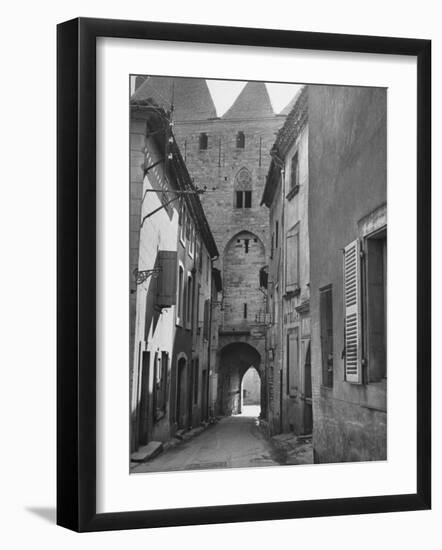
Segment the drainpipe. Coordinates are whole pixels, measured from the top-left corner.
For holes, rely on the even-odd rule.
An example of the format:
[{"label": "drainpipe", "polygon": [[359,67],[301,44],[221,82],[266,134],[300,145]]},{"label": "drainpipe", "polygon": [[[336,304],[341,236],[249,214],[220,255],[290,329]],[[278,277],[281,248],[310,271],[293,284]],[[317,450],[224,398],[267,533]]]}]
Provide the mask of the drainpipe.
[{"label": "drainpipe", "polygon": [[[271,155],[276,165],[280,168],[281,182],[281,240],[280,238],[281,246],[281,265],[285,266],[285,183],[285,161],[280,157],[276,148],[272,148]],[[279,330],[278,346],[280,350],[279,354],[280,360],[280,370],[281,374],[279,377],[279,383],[282,387],[283,379],[283,341],[282,326],[280,332]],[[281,387],[279,393],[280,401],[280,431],[282,434],[283,428],[283,408],[282,397],[283,393]],[[285,280],[285,270],[283,266],[282,272],[280,294],[281,298],[283,292]],[[280,307],[278,307],[279,316],[283,317],[283,308],[284,300],[281,299]]]},{"label": "drainpipe", "polygon": [[[210,389],[211,383],[211,374],[210,376],[211,368],[211,362],[212,340],[212,312],[213,306],[212,302],[213,286],[213,275],[211,271],[210,288],[210,297],[209,320],[208,343],[208,351],[207,374],[207,394],[206,398],[207,404],[207,422],[209,419],[210,399],[211,393]],[[218,255],[217,257],[211,260],[217,259]]]}]

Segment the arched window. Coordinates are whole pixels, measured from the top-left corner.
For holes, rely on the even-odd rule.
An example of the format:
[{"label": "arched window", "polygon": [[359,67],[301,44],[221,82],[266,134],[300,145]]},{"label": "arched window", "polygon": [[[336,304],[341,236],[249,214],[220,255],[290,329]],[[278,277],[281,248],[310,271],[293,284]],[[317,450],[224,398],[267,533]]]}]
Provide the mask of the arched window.
[{"label": "arched window", "polygon": [[206,133],[200,133],[199,138],[199,149],[202,150],[207,150],[208,146],[208,137]]},{"label": "arched window", "polygon": [[240,131],[239,131],[236,136],[236,147],[239,148],[245,148],[245,137],[244,132]]},{"label": "arched window", "polygon": [[242,168],[238,173],[235,179],[235,189],[234,204],[235,208],[243,209],[252,207],[252,180],[250,172],[247,168]]}]

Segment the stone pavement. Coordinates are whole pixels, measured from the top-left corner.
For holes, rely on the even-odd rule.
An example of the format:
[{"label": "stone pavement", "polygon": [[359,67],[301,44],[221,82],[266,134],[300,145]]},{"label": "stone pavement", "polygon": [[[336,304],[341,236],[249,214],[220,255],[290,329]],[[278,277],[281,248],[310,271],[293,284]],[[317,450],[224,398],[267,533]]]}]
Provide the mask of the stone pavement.
[{"label": "stone pavement", "polygon": [[259,407],[244,407],[244,414],[222,418],[218,423],[210,426],[200,434],[169,449],[147,462],[132,467],[131,473],[206,469],[272,466],[279,465],[278,454],[272,444],[262,433],[259,427],[259,421],[256,413],[259,413]]}]

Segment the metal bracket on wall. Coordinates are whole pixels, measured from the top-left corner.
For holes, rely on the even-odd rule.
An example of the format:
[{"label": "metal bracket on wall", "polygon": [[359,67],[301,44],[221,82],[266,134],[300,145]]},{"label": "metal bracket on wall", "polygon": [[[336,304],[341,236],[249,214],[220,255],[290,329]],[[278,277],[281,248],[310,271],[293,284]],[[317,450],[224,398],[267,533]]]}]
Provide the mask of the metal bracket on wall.
[{"label": "metal bracket on wall", "polygon": [[[150,217],[174,201],[186,194],[193,195],[202,194],[206,191],[207,187],[201,188],[196,187],[194,190],[163,190],[149,189],[145,190],[145,194],[150,192],[160,193],[167,197],[167,193],[173,193],[175,196],[168,200],[160,206],[154,210],[150,212],[144,216],[141,222],[141,228],[145,221]],[[143,199],[144,199],[144,194]]]},{"label": "metal bracket on wall", "polygon": [[135,280],[137,285],[141,284],[146,281],[149,277],[153,276],[156,279],[161,271],[161,268],[156,268],[148,270],[139,270],[136,268],[133,272]]}]

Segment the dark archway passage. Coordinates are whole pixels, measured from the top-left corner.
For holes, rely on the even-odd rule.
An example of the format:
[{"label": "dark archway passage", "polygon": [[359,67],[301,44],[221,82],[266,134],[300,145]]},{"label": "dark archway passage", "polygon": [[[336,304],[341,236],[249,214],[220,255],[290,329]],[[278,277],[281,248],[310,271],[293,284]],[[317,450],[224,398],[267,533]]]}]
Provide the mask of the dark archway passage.
[{"label": "dark archway passage", "polygon": [[219,401],[222,414],[226,416],[236,415],[241,413],[243,404],[242,389],[243,378],[246,372],[251,368],[256,369],[260,379],[260,395],[259,404],[262,412],[264,401],[263,399],[265,394],[264,389],[263,377],[261,371],[261,357],[258,351],[252,346],[243,342],[227,344],[220,352],[219,375],[220,380],[219,387]]}]

